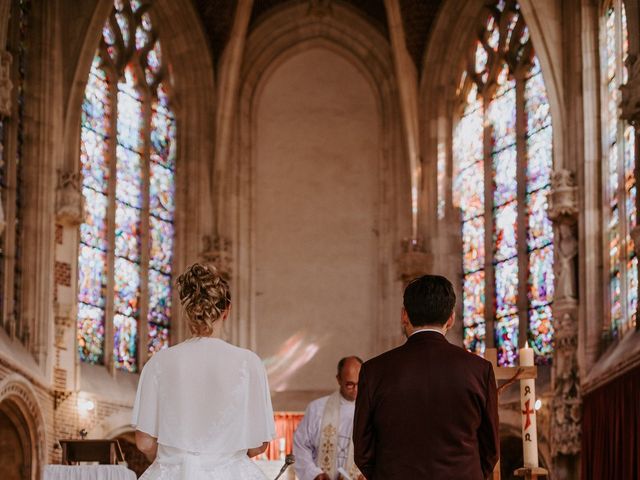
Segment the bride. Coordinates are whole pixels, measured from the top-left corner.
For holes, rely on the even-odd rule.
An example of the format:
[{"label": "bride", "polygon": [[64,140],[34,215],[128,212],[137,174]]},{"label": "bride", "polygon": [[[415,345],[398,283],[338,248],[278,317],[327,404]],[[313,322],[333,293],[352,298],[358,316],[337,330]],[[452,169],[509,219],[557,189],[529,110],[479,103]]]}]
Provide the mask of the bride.
[{"label": "bride", "polygon": [[157,353],[148,361],[141,373],[133,414],[137,447],[153,462],[140,480],[262,480],[266,478],[259,469],[249,458],[258,455],[266,450],[269,441],[275,437],[273,413],[265,370],[258,356],[250,351],[230,345],[220,338],[223,324],[230,312],[230,297],[228,284],[215,270],[200,264],[193,264],[177,281],[179,294],[192,335],[191,339]]}]

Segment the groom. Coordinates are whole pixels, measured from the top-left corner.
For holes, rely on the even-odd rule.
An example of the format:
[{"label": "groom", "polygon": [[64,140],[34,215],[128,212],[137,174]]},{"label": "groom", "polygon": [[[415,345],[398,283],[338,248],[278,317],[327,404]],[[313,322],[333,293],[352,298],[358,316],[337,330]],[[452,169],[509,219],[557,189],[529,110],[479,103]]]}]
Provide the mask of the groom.
[{"label": "groom", "polygon": [[451,344],[444,337],[454,322],[455,295],[451,283],[442,276],[426,275],[412,281],[405,289],[401,324],[408,341],[403,345],[365,362],[361,368],[355,412],[353,437],[355,463],[368,480],[447,479],[483,480],[490,475],[499,457],[499,446],[496,384],[491,364],[480,357]]}]

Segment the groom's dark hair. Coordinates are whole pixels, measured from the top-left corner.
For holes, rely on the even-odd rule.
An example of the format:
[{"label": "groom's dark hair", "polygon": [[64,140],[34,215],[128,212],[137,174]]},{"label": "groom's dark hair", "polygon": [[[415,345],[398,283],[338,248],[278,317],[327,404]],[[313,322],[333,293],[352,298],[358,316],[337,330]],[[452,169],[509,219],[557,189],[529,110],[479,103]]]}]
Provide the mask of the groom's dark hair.
[{"label": "groom's dark hair", "polygon": [[409,318],[410,323],[415,327],[427,325],[443,325],[450,317],[453,311],[456,300],[455,292],[451,283],[447,278],[437,275],[425,275],[411,281],[404,290],[404,307]]}]

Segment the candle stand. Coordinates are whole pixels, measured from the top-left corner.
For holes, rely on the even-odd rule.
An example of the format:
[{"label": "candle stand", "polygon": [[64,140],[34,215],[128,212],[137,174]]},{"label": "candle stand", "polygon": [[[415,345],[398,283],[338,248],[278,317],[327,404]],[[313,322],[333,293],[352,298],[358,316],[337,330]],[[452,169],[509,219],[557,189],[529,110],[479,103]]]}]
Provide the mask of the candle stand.
[{"label": "candle stand", "polygon": [[548,476],[548,471],[543,468],[536,467],[532,468],[520,468],[515,470],[514,474],[519,477],[523,477],[527,480],[536,480],[540,478]]}]

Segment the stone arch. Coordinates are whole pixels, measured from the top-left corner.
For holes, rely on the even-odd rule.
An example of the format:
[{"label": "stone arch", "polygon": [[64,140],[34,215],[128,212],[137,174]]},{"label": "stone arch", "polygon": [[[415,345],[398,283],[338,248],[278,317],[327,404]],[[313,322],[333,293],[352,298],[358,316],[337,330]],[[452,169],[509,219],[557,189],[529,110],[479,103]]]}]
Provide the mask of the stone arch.
[{"label": "stone arch", "polygon": [[[424,188],[431,211],[422,213],[433,219],[437,218],[436,211],[437,186],[436,163],[438,142],[447,142],[447,126],[443,126],[451,119],[456,99],[456,90],[462,70],[462,63],[467,51],[481,11],[484,7],[483,2],[467,2],[463,0],[451,0],[444,3],[433,28],[429,42],[425,51],[420,86],[420,121],[422,131],[426,133],[423,137],[423,149],[426,159]],[[554,49],[560,42],[560,24],[554,25],[555,28],[541,28],[540,17],[545,14],[545,21],[557,6],[554,1],[534,2],[528,0],[519,0],[523,16],[531,33],[531,37],[535,52],[540,62],[548,96],[554,130],[553,140],[554,168],[561,168],[564,163],[563,133],[565,122],[564,101],[562,95],[561,61],[559,48]],[[451,152],[447,153],[448,174],[451,175]],[[454,36],[450,35],[452,31],[468,33]],[[430,228],[436,227],[436,221],[431,221]],[[447,48],[440,47],[447,44]],[[446,195],[450,198],[450,192]]]},{"label": "stone arch", "polygon": [[0,382],[0,408],[16,425],[22,441],[25,452],[25,465],[27,469],[27,478],[35,480],[40,478],[47,459],[47,448],[48,442],[43,414],[35,391],[27,379],[18,374],[11,374]]},{"label": "stone arch", "polygon": [[[158,0],[153,3],[150,12],[164,51],[170,63],[173,88],[174,113],[177,121],[178,162],[176,184],[176,202],[174,256],[174,270],[180,271],[201,252],[201,236],[210,230],[211,217],[212,166],[209,159],[213,158],[215,125],[215,101],[216,97],[213,62],[206,35],[201,26],[201,22],[191,2],[187,0]],[[80,173],[80,132],[81,108],[91,63],[100,39],[103,25],[113,7],[113,0],[99,0],[94,10],[77,62],[68,102],[65,106],[63,171],[75,173]],[[174,311],[173,343],[182,340],[181,311],[177,307]],[[178,305],[177,296],[172,304]]]},{"label": "stone arch", "polygon": [[[226,212],[228,221],[221,222],[235,228],[224,235],[233,239],[234,249],[235,295],[240,300],[236,306],[236,318],[232,338],[241,345],[250,346],[255,343],[255,330],[251,318],[252,277],[250,260],[252,240],[251,217],[252,124],[255,106],[266,80],[277,67],[302,50],[316,47],[328,49],[350,62],[369,82],[376,97],[381,125],[380,136],[382,144],[380,161],[387,183],[384,188],[386,203],[397,203],[381,215],[386,223],[380,229],[380,251],[398,253],[401,238],[410,234],[410,205],[409,166],[402,148],[398,104],[390,44],[374,27],[352,10],[340,4],[332,4],[332,11],[322,16],[311,14],[306,3],[285,4],[260,21],[248,36],[241,76],[239,102],[239,132],[234,165],[223,166],[227,184],[237,184],[235,193],[219,200],[219,205],[230,205],[220,210]],[[394,282],[393,259],[388,257],[384,275],[388,283],[382,288],[386,289]],[[378,309],[380,319],[389,317],[386,305]],[[232,197],[238,198],[238,203],[234,205],[229,202]],[[376,331],[381,332],[381,325],[376,320]],[[397,222],[392,229],[388,225],[393,221]]]}]

